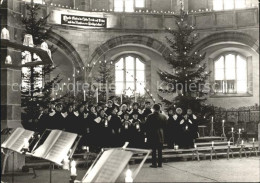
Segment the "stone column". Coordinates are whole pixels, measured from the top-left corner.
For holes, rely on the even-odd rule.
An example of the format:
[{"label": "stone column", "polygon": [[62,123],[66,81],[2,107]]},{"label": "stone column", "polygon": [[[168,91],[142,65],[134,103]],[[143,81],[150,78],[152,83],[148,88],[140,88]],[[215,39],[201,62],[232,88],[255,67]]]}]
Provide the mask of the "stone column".
[{"label": "stone column", "polygon": [[258,123],[258,146],[260,149],[260,123]]},{"label": "stone column", "polygon": [[[21,52],[8,47],[1,46],[1,69],[1,100],[1,130],[5,128],[13,128],[22,127],[21,120],[21,95],[20,91],[18,87],[21,83],[21,68],[14,66],[21,62]],[[21,42],[22,35],[21,16],[22,3],[18,0],[10,0],[2,2],[4,3],[1,6],[1,13],[0,31],[5,27],[9,30],[10,34],[10,40],[22,43]],[[14,171],[20,170],[25,163],[25,157],[14,152]],[[7,160],[6,167],[6,171],[13,171],[13,154]],[[12,65],[5,65],[5,59],[8,54],[12,59]],[[1,143],[7,137],[1,136]],[[3,162],[3,156],[1,156],[1,165]]]},{"label": "stone column", "polygon": [[90,0],[80,0],[79,9],[82,10],[86,11],[90,11],[90,7],[91,9],[90,4]]}]

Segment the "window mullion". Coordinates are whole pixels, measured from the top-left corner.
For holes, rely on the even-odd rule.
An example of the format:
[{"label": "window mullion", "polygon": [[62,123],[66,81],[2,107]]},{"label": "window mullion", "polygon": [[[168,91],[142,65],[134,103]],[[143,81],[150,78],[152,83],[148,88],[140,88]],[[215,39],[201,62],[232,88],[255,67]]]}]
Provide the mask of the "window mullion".
[{"label": "window mullion", "polygon": [[137,84],[136,71],[137,67],[136,69],[136,56],[134,59],[134,82],[135,90],[136,92],[137,88],[136,86]]},{"label": "window mullion", "polygon": [[238,80],[237,75],[237,59],[238,55],[236,55],[235,60],[235,80],[234,84],[235,84],[234,88],[234,92],[237,93]]},{"label": "window mullion", "polygon": [[126,0],[123,0],[123,12],[127,12],[125,11],[126,9],[126,5],[125,7]]},{"label": "window mullion", "polygon": [[226,56],[224,56],[224,66],[223,64],[224,70],[224,74],[223,87],[223,92],[225,95],[226,91]]},{"label": "window mullion", "polygon": [[126,81],[127,83],[126,78],[126,72],[127,72],[126,68],[125,57],[123,59],[123,66],[124,72],[123,85],[123,89],[126,90]]}]

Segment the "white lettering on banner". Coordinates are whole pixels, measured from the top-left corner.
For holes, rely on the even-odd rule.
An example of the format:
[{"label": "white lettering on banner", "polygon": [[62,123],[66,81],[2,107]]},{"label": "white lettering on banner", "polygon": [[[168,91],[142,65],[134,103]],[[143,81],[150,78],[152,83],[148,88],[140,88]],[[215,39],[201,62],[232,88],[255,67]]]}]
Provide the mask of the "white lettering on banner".
[{"label": "white lettering on banner", "polygon": [[101,27],[106,28],[107,20],[106,18],[88,17],[83,16],[67,15],[62,14],[61,17],[61,24],[69,25],[82,26],[99,27]]}]

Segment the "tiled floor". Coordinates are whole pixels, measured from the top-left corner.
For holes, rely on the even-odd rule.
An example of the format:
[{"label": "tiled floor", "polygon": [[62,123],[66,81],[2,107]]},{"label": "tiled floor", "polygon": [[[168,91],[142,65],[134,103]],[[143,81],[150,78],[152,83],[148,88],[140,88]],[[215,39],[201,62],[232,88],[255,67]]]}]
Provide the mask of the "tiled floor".
[{"label": "tiled floor", "polygon": [[[145,164],[139,173],[134,182],[260,182],[259,174],[260,176],[260,161],[259,157],[251,157],[249,158],[237,158],[228,160],[224,159],[209,161],[210,160],[197,161],[177,162],[165,163],[162,168],[153,169],[149,167],[149,164]],[[17,176],[14,180],[15,183],[49,183],[49,170],[37,170],[38,177],[36,179],[32,179],[32,175]],[[54,170],[52,174],[52,183],[69,183],[69,172],[62,170]],[[80,169],[78,171],[78,175],[77,179],[81,179],[87,170]],[[2,177],[2,181],[7,182],[11,182],[11,177]]]}]

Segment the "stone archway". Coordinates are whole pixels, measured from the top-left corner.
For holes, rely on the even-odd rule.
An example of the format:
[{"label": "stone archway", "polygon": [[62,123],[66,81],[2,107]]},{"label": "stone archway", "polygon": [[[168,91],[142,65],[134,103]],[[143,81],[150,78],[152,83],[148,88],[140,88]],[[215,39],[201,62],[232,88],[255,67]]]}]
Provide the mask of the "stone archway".
[{"label": "stone archway", "polygon": [[252,49],[259,54],[259,40],[254,39],[254,38],[247,34],[246,33],[229,31],[224,31],[226,32],[221,32],[212,34],[200,40],[196,45],[194,49],[195,50],[201,50],[213,44],[223,42],[238,42],[244,44],[248,46]]},{"label": "stone archway", "polygon": [[60,48],[72,62],[75,68],[80,68],[84,67],[84,64],[80,56],[76,50],[71,43],[70,43],[65,39],[59,35],[54,32],[51,32],[49,36],[48,40],[56,46]]},{"label": "stone archway", "polygon": [[107,52],[113,48],[123,45],[132,44],[145,46],[157,52],[162,55],[168,52],[169,52],[169,48],[165,45],[162,42],[150,37],[142,35],[125,35],[116,37],[110,39],[103,44],[96,48],[92,55],[90,60],[89,63],[90,64],[93,62],[97,61]]}]

